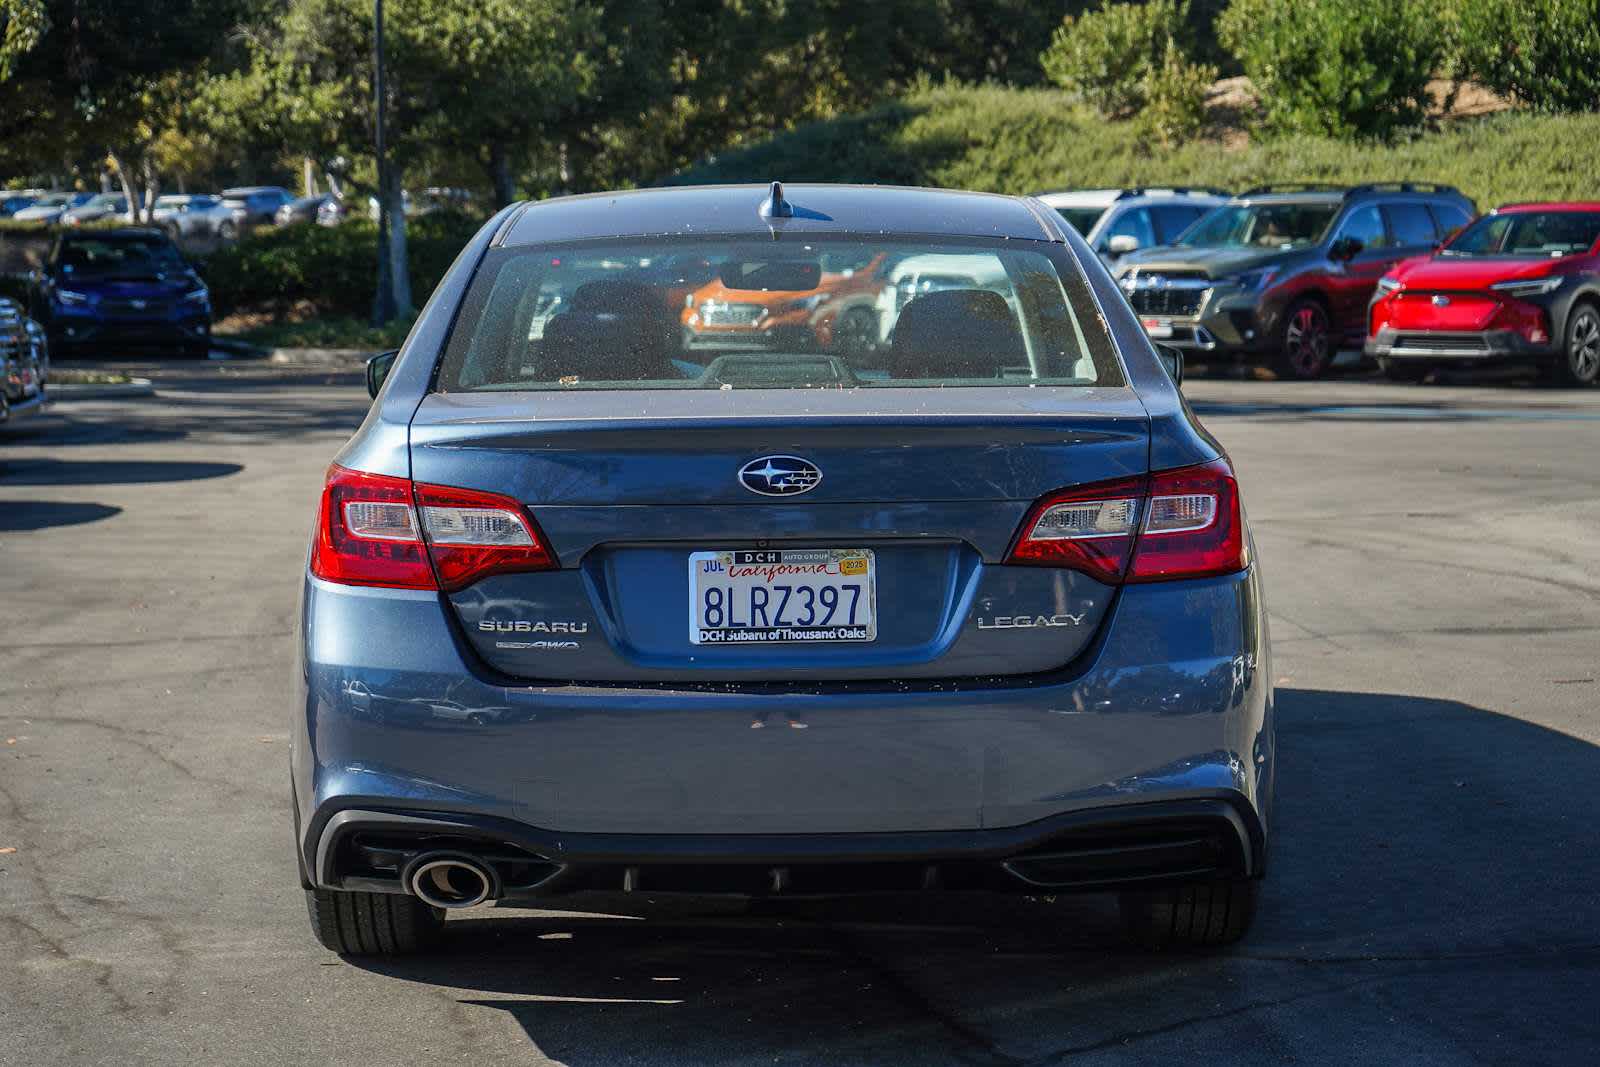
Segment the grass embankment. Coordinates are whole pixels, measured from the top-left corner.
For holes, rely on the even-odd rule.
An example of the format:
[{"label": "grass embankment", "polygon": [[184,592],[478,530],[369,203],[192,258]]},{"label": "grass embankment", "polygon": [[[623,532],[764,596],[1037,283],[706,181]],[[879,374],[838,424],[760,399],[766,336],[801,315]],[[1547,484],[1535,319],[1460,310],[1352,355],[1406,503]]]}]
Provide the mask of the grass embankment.
[{"label": "grass embankment", "polygon": [[1455,120],[1390,145],[1350,142],[1318,137],[1253,138],[1243,145],[1224,143],[1223,133],[1166,150],[1150,143],[1131,122],[1109,122],[1085,111],[1063,92],[992,87],[942,87],[925,90],[858,114],[808,125],[759,144],[723,154],[672,177],[671,184],[783,180],[891,183],[1026,193],[1053,188],[1188,184],[1241,189],[1271,181],[1308,180],[1339,182],[1412,179],[1454,184],[1485,209],[1506,201],[1555,198],[1600,198],[1600,173],[1593,164],[1592,146],[1600,141],[1600,114],[1545,116],[1516,112]]}]

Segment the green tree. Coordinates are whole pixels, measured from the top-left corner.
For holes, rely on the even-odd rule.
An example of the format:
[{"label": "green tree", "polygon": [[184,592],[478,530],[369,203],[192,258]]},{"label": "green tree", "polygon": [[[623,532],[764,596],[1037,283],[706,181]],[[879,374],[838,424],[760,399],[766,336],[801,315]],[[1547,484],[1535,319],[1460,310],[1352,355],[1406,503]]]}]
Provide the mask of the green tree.
[{"label": "green tree", "polygon": [[13,142],[11,152],[26,151],[42,164],[50,158],[101,158],[114,170],[128,198],[133,219],[145,217],[159,187],[156,146],[170,131],[210,57],[246,9],[247,0],[142,0],[136,5],[117,0],[0,0],[0,127],[0,141]]},{"label": "green tree", "polygon": [[1174,71],[1182,77],[1183,53],[1188,31],[1188,0],[1149,0],[1145,2],[1111,3],[1078,16],[1067,16],[1056,29],[1050,45],[1040,57],[1041,68],[1054,83],[1078,95],[1103,114],[1112,117],[1128,117],[1146,107],[1151,77],[1160,70],[1169,84]]},{"label": "green tree", "polygon": [[1551,112],[1600,110],[1600,0],[1457,0],[1464,67],[1468,73],[1500,94],[1517,99],[1536,109]]},{"label": "green tree", "polygon": [[1218,21],[1219,37],[1249,75],[1265,107],[1268,123],[1279,131],[1389,139],[1400,130],[1420,124],[1429,109],[1428,81],[1446,65],[1450,32],[1427,0],[1234,0]]}]

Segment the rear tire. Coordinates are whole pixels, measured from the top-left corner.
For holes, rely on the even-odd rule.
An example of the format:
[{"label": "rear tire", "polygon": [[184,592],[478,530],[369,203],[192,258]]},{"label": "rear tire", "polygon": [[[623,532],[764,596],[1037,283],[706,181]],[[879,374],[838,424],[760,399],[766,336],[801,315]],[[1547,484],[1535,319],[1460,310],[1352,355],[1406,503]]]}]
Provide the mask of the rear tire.
[{"label": "rear tire", "polygon": [[1334,355],[1332,334],[1327,310],[1319,300],[1301,297],[1290,305],[1285,313],[1278,340],[1277,370],[1280,376],[1298,380],[1312,380],[1322,378],[1332,363]]},{"label": "rear tire", "polygon": [[1254,916],[1259,886],[1257,879],[1231,879],[1145,890],[1130,890],[1119,894],[1119,906],[1125,929],[1131,940],[1147,949],[1186,948],[1216,948],[1237,942],[1248,931]]},{"label": "rear tire", "polygon": [[312,932],[322,946],[341,955],[400,955],[424,951],[436,945],[444,924],[445,912],[408,895],[309,889],[305,893]]},{"label": "rear tire", "polygon": [[220,240],[227,241],[232,241],[237,235],[237,227],[231,220],[220,223],[217,230],[217,235]]},{"label": "rear tire", "polygon": [[1550,376],[1556,384],[1579,387],[1590,387],[1600,384],[1600,307],[1586,301],[1574,306],[1569,314],[1561,353],[1550,367]]},{"label": "rear tire", "polygon": [[1430,365],[1406,361],[1396,361],[1384,358],[1379,361],[1380,370],[1386,379],[1394,382],[1421,383],[1433,369]]}]

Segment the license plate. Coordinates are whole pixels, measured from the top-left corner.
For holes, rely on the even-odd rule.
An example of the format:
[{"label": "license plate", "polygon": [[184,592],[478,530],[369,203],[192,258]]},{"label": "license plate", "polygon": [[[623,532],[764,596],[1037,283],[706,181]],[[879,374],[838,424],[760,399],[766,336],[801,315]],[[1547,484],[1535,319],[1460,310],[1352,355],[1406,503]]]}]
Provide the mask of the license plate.
[{"label": "license plate", "polygon": [[698,551],[689,556],[690,578],[689,637],[695,645],[737,645],[875,640],[875,555],[868,549]]},{"label": "license plate", "polygon": [[1172,323],[1168,320],[1146,318],[1141,321],[1149,337],[1160,339],[1172,338],[1174,332]]}]

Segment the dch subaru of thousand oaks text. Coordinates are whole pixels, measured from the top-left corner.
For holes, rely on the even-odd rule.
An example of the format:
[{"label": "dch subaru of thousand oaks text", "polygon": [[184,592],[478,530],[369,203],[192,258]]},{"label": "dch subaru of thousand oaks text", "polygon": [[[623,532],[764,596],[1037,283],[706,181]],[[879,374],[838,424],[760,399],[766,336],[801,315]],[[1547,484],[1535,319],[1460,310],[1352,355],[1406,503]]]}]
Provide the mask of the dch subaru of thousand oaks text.
[{"label": "dch subaru of thousand oaks text", "polygon": [[[315,936],[340,954],[406,952],[436,941],[447,910],[490,902],[550,907],[578,892],[824,896],[903,891],[1118,892],[1128,930],[1143,944],[1223,945],[1247,931],[1264,867],[1275,769],[1271,676],[1261,579],[1233,468],[1178,394],[1181,361],[1154,349],[1098,257],[1039,201],[934,190],[775,184],[581,196],[513,206],[494,216],[460,254],[399,352],[368,367],[375,405],[328,470],[303,585],[292,775],[299,865]],[[828,262],[948,259],[908,302],[884,302],[874,344],[798,335],[788,351],[763,338],[702,351],[680,329],[684,287],[662,264],[712,265],[724,291],[829,298]]]}]

